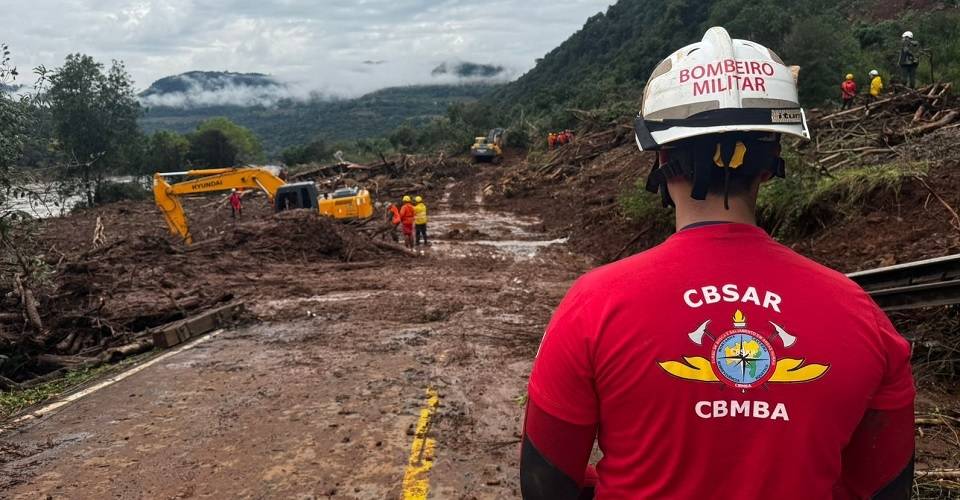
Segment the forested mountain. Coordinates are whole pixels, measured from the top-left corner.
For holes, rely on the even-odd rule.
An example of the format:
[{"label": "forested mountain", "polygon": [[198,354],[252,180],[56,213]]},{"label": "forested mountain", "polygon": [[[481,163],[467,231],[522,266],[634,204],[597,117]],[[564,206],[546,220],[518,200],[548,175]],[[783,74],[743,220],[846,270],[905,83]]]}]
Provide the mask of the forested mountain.
[{"label": "forested mountain", "polygon": [[388,88],[353,99],[328,100],[318,99],[282,99],[271,105],[249,106],[161,107],[148,108],[140,123],[146,132],[168,130],[182,133],[193,132],[199,123],[212,117],[223,116],[251,130],[261,138],[268,157],[276,157],[284,148],[305,143],[319,137],[328,142],[384,136],[403,124],[420,125],[445,114],[450,104],[474,102],[495,90],[498,86],[485,84],[463,84],[438,86],[417,86]]},{"label": "forested mountain", "polygon": [[166,77],[156,81],[146,90],[139,94],[143,98],[166,94],[187,93],[201,91],[219,91],[229,87],[279,87],[283,85],[266,74],[254,73],[216,72],[208,71],[192,71],[183,74]]},{"label": "forested mountain", "polygon": [[[852,0],[845,2],[821,0],[621,0],[604,12],[591,17],[581,30],[541,59],[531,71],[495,92],[486,102],[501,105],[507,117],[516,119],[523,110],[525,116],[543,119],[551,127],[570,123],[569,108],[596,109],[621,102],[623,108],[635,107],[646,79],[656,64],[673,50],[699,40],[708,27],[717,25],[726,27],[734,38],[744,38],[763,43],[778,53],[787,63],[801,65],[801,99],[808,107],[835,98],[843,75],[848,72],[856,74],[863,83],[869,70],[876,68],[890,81],[899,78],[897,59],[901,32],[912,29],[921,45],[931,49],[937,78],[950,79],[960,77],[960,14],[956,1],[902,0]],[[923,78],[930,79],[929,58],[919,68]]]}]

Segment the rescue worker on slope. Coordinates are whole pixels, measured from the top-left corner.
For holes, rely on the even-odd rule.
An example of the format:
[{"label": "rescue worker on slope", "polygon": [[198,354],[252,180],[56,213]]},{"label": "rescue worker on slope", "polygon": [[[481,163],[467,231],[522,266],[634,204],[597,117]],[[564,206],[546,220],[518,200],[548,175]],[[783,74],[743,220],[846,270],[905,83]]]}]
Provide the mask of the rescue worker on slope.
[{"label": "rescue worker on slope", "polygon": [[415,245],[419,247],[421,237],[422,235],[424,246],[429,246],[427,238],[427,223],[428,219],[427,214],[427,207],[423,202],[423,198],[420,196],[416,196],[415,200],[416,204],[414,207],[415,215]]},{"label": "rescue worker on slope", "polygon": [[401,222],[400,212],[395,203],[390,202],[388,205],[385,217],[386,217],[386,221],[389,225],[388,233],[393,242],[399,242],[399,237],[398,233]]},{"label": "rescue worker on slope", "polygon": [[232,218],[236,218],[238,216],[242,216],[242,191],[237,189],[232,189],[231,194],[229,198],[229,202],[231,209]]},{"label": "rescue worker on slope", "polygon": [[879,97],[882,92],[883,88],[883,84],[882,79],[878,71],[875,69],[868,72],[871,79],[869,94],[872,101],[876,101]]},{"label": "rescue worker on slope", "polygon": [[[531,372],[521,454],[521,488],[525,499],[574,499],[581,495],[595,438],[603,455],[595,470],[596,498],[736,498],[741,499],[910,498],[913,473],[913,389],[909,345],[865,291],[841,274],[818,265],[775,241],[756,225],[755,205],[760,184],[785,173],[779,145],[783,134],[809,139],[792,74],[775,55],[757,43],[731,39],[723,28],[711,28],[701,41],[675,52],[655,69],[645,89],[641,114],[636,121],[636,140],[641,150],[654,152],[658,159],[646,186],[675,208],[677,233],[653,249],[595,270],[580,278],[562,301],[547,328]],[[679,83],[695,67],[719,67],[733,58],[735,68],[760,65],[764,91],[727,88],[703,97],[694,94],[693,82]],[[706,98],[718,105],[706,109],[698,104]]]},{"label": "rescue worker on slope", "polygon": [[844,81],[841,85],[841,92],[842,104],[841,109],[845,110],[850,108],[857,93],[857,86],[853,74],[847,74]]},{"label": "rescue worker on slope", "polygon": [[551,131],[548,135],[548,146],[550,150],[554,149],[556,147],[557,143],[557,134]]},{"label": "rescue worker on slope", "polygon": [[409,195],[405,195],[402,200],[403,204],[399,211],[406,248],[413,249],[414,245],[413,236],[415,216],[415,212],[414,207],[411,202],[411,198]]},{"label": "rescue worker on slope", "polygon": [[902,70],[905,80],[905,84],[910,88],[915,88],[916,84],[916,74],[920,61],[920,56],[922,52],[919,43],[914,40],[912,31],[905,31],[902,36],[902,43],[898,63]]}]

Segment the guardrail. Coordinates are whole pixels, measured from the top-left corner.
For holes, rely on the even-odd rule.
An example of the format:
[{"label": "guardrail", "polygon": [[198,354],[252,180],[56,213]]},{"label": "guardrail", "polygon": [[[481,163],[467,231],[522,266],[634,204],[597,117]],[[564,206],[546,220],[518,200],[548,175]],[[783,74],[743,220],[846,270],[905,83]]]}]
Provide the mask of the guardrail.
[{"label": "guardrail", "polygon": [[887,311],[907,310],[917,308],[960,304],[960,254],[847,274],[851,279],[861,285],[882,308]]}]

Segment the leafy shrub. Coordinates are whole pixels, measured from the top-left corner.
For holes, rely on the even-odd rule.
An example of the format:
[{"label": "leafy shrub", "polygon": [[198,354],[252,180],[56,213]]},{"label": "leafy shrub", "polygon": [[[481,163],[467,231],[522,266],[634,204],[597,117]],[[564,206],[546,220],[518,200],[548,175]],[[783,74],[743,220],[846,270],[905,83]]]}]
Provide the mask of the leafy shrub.
[{"label": "leafy shrub", "polygon": [[914,163],[906,164],[892,163],[882,165],[857,167],[841,170],[831,175],[824,175],[813,169],[794,168],[785,179],[777,179],[761,189],[757,208],[759,223],[772,234],[781,237],[790,238],[802,237],[830,223],[859,212],[863,203],[872,196],[882,193],[897,195],[906,180],[918,175],[924,175],[929,167],[926,163]]},{"label": "leafy shrub", "polygon": [[151,192],[140,184],[135,182],[117,182],[107,181],[99,184],[95,191],[95,203],[99,205],[127,200],[142,200],[147,199],[151,196]]},{"label": "leafy shrub", "polygon": [[622,194],[618,200],[624,215],[637,222],[650,222],[654,230],[667,229],[673,226],[674,222],[673,210],[662,206],[661,197],[645,190],[645,178],[637,181],[634,188]]}]

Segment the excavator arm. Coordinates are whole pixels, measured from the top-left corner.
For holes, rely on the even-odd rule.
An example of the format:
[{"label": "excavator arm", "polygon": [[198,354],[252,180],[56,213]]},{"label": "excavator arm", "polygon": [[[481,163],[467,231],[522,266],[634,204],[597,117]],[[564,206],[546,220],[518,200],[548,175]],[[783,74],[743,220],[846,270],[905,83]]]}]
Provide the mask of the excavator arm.
[{"label": "excavator arm", "polygon": [[[265,192],[272,202],[277,190],[286,183],[268,171],[257,168],[239,168],[237,169],[214,169],[154,174],[153,188],[156,204],[164,216],[171,233],[179,235],[188,244],[192,244],[192,237],[181,201],[179,196],[237,189],[259,189]],[[167,178],[172,176],[188,176],[188,180],[173,184],[167,183]]]}]

